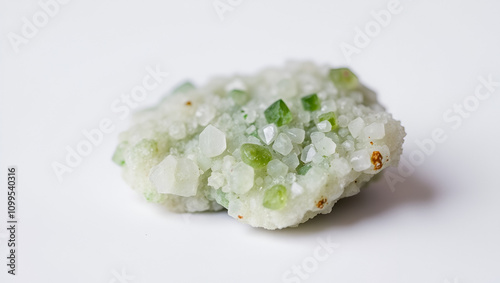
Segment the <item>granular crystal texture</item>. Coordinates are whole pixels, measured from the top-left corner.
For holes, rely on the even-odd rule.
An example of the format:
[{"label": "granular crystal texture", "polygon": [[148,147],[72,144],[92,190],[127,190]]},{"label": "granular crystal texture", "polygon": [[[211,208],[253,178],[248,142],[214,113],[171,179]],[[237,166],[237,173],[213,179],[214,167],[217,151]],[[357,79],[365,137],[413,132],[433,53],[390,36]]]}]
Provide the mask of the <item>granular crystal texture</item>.
[{"label": "granular crystal texture", "polygon": [[227,209],[228,214],[238,221],[269,229],[278,229],[298,225],[319,214],[328,214],[339,199],[357,194],[364,185],[384,169],[398,164],[405,135],[404,128],[377,102],[375,94],[360,83],[360,79],[347,68],[333,68],[307,63],[289,63],[281,68],[269,68],[251,76],[236,76],[213,79],[204,86],[197,87],[190,83],[183,84],[166,97],[156,107],[136,113],[131,128],[120,135],[120,142],[112,159],[122,168],[125,181],[149,201],[161,204],[175,212],[194,212]]}]

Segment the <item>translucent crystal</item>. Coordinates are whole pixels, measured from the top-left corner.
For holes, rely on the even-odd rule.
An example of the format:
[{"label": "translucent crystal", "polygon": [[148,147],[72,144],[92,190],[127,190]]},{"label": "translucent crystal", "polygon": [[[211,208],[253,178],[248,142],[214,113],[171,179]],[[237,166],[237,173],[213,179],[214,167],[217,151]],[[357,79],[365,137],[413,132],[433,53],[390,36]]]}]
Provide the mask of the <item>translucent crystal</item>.
[{"label": "translucent crystal", "polygon": [[246,140],[246,143],[248,143],[260,145],[262,144],[260,139],[254,136],[248,136]]},{"label": "translucent crystal", "polygon": [[238,194],[243,194],[249,191],[253,187],[254,179],[254,169],[250,166],[242,162],[238,162],[232,170],[230,175],[229,184],[231,191]]},{"label": "translucent crystal", "polygon": [[380,139],[384,138],[385,134],[385,129],[384,124],[378,122],[374,122],[376,123],[373,123],[364,128],[363,132],[365,140],[366,139]]},{"label": "translucent crystal", "polygon": [[334,100],[330,99],[326,100],[322,103],[321,111],[325,112],[329,112],[336,111],[337,109],[337,105]]},{"label": "translucent crystal", "polygon": [[286,134],[282,133],[280,133],[276,139],[273,145],[273,149],[277,152],[283,155],[288,155],[291,151],[293,147],[292,143],[290,139]]},{"label": "translucent crystal", "polygon": [[227,193],[225,193],[221,190],[220,189],[216,191],[215,198],[216,202],[220,204],[222,206],[227,209],[228,207],[229,201],[227,199]]},{"label": "translucent crystal", "polygon": [[312,162],[314,164],[318,164],[323,162],[326,156],[322,156],[324,155],[317,153],[319,154],[317,154],[313,157]]},{"label": "translucent crystal", "polygon": [[239,89],[234,89],[229,92],[229,96],[233,99],[236,104],[241,106],[246,104],[245,103],[249,100],[249,95],[246,91]]},{"label": "translucent crystal", "polygon": [[274,159],[269,162],[267,166],[267,171],[269,175],[276,178],[280,177],[284,177],[288,171],[288,166],[286,165],[282,162],[280,160]]},{"label": "translucent crystal", "polygon": [[208,170],[212,166],[212,162],[211,158],[208,157],[203,155],[195,155],[193,154],[187,157],[193,160],[195,160],[201,171],[202,170],[204,172]]},{"label": "translucent crystal", "polygon": [[164,193],[182,196],[192,196],[196,195],[198,186],[199,172],[198,166],[191,160],[186,158],[177,158],[171,155],[169,155],[161,162],[151,170],[150,179],[153,184],[159,193]]},{"label": "translucent crystal", "polygon": [[289,137],[292,142],[293,143],[297,144],[301,144],[304,140],[305,136],[305,132],[303,129],[295,128],[291,128],[285,131],[285,132]]},{"label": "translucent crystal", "polygon": [[353,120],[348,124],[348,128],[351,134],[354,138],[357,138],[365,126],[364,120],[360,117],[357,118]]},{"label": "translucent crystal", "polygon": [[256,129],[255,125],[252,125],[248,127],[245,131],[245,133],[249,135],[255,132],[256,130]]},{"label": "translucent crystal", "polygon": [[294,173],[288,173],[285,178],[285,182],[290,183],[291,183],[295,182],[297,178],[296,179],[296,174]]},{"label": "translucent crystal", "polygon": [[216,189],[220,188],[224,185],[225,179],[223,174],[216,172],[212,172],[211,176],[208,179],[208,185]]},{"label": "translucent crystal", "polygon": [[303,165],[298,168],[297,170],[297,174],[302,175],[306,175],[309,170],[310,170],[312,166],[308,164],[307,165]]},{"label": "translucent crystal", "polygon": [[327,120],[320,122],[316,125],[319,131],[322,132],[327,132],[331,131],[332,127],[329,121]]},{"label": "translucent crystal", "polygon": [[311,133],[310,137],[313,144],[319,141],[325,137],[325,134],[321,132],[315,132]]},{"label": "translucent crystal", "polygon": [[157,165],[158,166],[153,167],[150,175],[150,179],[153,184],[156,188],[159,193],[170,193],[174,192],[175,178],[175,173],[177,165],[177,160],[174,156],[170,155]]},{"label": "translucent crystal", "polygon": [[279,127],[283,125],[285,125],[291,122],[292,120],[292,114],[289,109],[288,107],[282,99],[279,99],[270,106],[264,111],[265,117],[268,123],[274,123]]},{"label": "translucent crystal", "polygon": [[176,186],[179,191],[183,192],[183,194],[178,194],[183,196],[190,195],[195,195],[197,190],[198,184],[198,178],[200,174],[199,169],[195,162],[187,158],[179,158],[178,161],[176,170],[175,174]]},{"label": "translucent crystal", "polygon": [[359,86],[359,82],[357,76],[352,73],[348,68],[340,68],[336,69],[331,69],[329,74],[331,79],[334,84],[338,89],[347,90],[354,89],[358,87]]},{"label": "translucent crystal", "polygon": [[346,151],[352,151],[354,150],[354,146],[355,146],[353,141],[347,140],[343,142],[342,145]]},{"label": "translucent crystal", "polygon": [[249,124],[254,123],[257,117],[257,114],[255,110],[245,110],[244,118],[246,123]]},{"label": "translucent crystal", "polygon": [[344,158],[340,158],[338,159],[334,159],[331,163],[331,168],[336,174],[338,176],[342,177],[346,175],[351,172],[352,169],[351,166],[348,161]]},{"label": "translucent crystal", "polygon": [[270,209],[277,210],[281,209],[285,207],[287,202],[287,190],[285,186],[281,185],[276,185],[264,191],[264,195],[263,206]]},{"label": "translucent crystal", "polygon": [[236,159],[232,156],[228,156],[224,156],[224,157],[222,161],[222,170],[226,172],[230,172],[232,169],[232,168],[236,162]]},{"label": "translucent crystal", "polygon": [[299,165],[299,160],[297,155],[293,153],[291,153],[284,157],[283,156],[282,162],[288,166],[289,168],[293,170],[294,169]]},{"label": "translucent crystal", "polygon": [[234,123],[233,124],[233,119],[229,114],[225,113],[219,117],[214,125],[215,126],[219,129],[224,130],[224,131],[229,130],[233,127]]},{"label": "translucent crystal", "polygon": [[349,122],[350,121],[348,117],[344,115],[340,115],[337,119],[338,126],[341,127],[347,127]]},{"label": "translucent crystal", "polygon": [[301,161],[305,163],[311,162],[316,154],[317,152],[313,145],[307,145],[303,150],[301,156]]},{"label": "translucent crystal", "polygon": [[299,112],[298,117],[299,121],[303,123],[307,123],[311,120],[311,116],[309,112],[305,112],[306,111],[302,112]]},{"label": "translucent crystal", "polygon": [[291,186],[291,194],[292,198],[294,198],[300,195],[304,192],[304,190],[302,186],[296,182],[293,182]]},{"label": "translucent crystal", "polygon": [[198,122],[201,126],[207,126],[210,122],[215,116],[216,110],[213,106],[205,104],[201,104],[198,108],[195,114],[196,117]]},{"label": "translucent crystal", "polygon": [[212,171],[220,171],[222,168],[222,163],[223,163],[221,159],[217,159],[215,160],[214,160],[211,167]]},{"label": "translucent crystal", "polygon": [[278,130],[276,125],[274,124],[269,124],[259,129],[258,133],[260,135],[259,136],[264,143],[268,145],[272,143],[275,139],[277,136]]},{"label": "translucent crystal", "polygon": [[266,166],[272,158],[272,156],[269,150],[263,146],[258,145],[254,144],[243,144],[240,148],[241,157],[242,161],[254,168],[262,168]]},{"label": "translucent crystal", "polygon": [[226,137],[224,133],[212,125],[208,125],[201,133],[199,136],[199,143],[200,149],[203,154],[208,157],[214,157],[219,155],[223,153],[226,149]]},{"label": "translucent crystal", "polygon": [[318,94],[311,94],[301,98],[301,102],[304,109],[304,110],[309,111],[315,111],[320,109],[321,107],[321,103],[317,95]]},{"label": "translucent crystal", "polygon": [[320,115],[318,117],[319,122],[325,121],[329,121],[331,126],[332,131],[338,127],[336,120],[336,116],[334,112],[328,112]]},{"label": "translucent crystal", "polygon": [[371,165],[370,155],[369,154],[367,149],[363,149],[351,153],[350,156],[350,162],[354,170],[359,172],[368,169]]},{"label": "translucent crystal", "polygon": [[344,138],[348,135],[349,135],[350,131],[346,128],[341,128],[338,132],[339,135]]},{"label": "translucent crystal", "polygon": [[329,156],[335,153],[336,145],[330,138],[326,137],[325,137],[320,140],[314,143],[314,145],[318,152],[321,156]]}]

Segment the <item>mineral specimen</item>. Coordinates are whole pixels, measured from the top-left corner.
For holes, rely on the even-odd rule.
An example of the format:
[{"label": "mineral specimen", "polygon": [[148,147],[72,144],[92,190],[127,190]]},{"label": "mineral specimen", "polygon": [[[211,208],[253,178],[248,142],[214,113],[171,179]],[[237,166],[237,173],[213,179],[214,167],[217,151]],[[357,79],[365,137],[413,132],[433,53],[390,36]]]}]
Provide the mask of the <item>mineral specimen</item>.
[{"label": "mineral specimen", "polygon": [[204,86],[197,88],[191,83],[184,83],[169,95],[156,107],[137,113],[130,129],[120,135],[120,142],[112,160],[122,167],[125,180],[149,201],[159,203],[176,212],[194,212],[227,209],[229,216],[256,227],[275,229],[298,225],[319,214],[329,213],[339,199],[357,194],[362,186],[387,167],[397,165],[401,154],[405,132],[399,121],[393,119],[376,100],[375,94],[360,83],[356,75],[346,68],[332,68],[306,63],[289,63],[285,67],[266,69],[253,76],[238,76],[214,79]]}]

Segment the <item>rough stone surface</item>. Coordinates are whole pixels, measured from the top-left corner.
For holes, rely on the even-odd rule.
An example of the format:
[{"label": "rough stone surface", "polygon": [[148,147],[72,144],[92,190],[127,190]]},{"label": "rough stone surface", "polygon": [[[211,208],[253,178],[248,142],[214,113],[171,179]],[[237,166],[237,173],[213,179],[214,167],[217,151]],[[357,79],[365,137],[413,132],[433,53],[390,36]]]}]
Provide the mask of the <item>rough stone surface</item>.
[{"label": "rough stone surface", "polygon": [[[298,225],[319,214],[329,213],[338,199],[359,193],[361,187],[387,167],[397,165],[401,154],[405,132],[399,121],[392,118],[377,101],[374,93],[353,79],[349,83],[336,81],[343,77],[329,75],[331,67],[309,63],[288,63],[285,67],[266,69],[252,76],[238,76],[213,79],[204,86],[179,89],[167,96],[156,107],[136,113],[130,129],[120,134],[120,142],[112,160],[122,167],[125,181],[149,201],[159,203],[176,212],[190,212],[227,209],[229,215],[239,221],[268,229],[278,229]],[[248,143],[259,145],[269,151],[272,157],[263,168],[254,168],[241,159],[241,146]],[[266,119],[263,111],[281,98],[291,113],[292,120],[279,127]],[[317,92],[321,106],[312,112],[305,110],[300,98]],[[319,121],[319,115],[333,112],[335,117],[327,122]],[[264,195],[268,206],[264,207]]]}]

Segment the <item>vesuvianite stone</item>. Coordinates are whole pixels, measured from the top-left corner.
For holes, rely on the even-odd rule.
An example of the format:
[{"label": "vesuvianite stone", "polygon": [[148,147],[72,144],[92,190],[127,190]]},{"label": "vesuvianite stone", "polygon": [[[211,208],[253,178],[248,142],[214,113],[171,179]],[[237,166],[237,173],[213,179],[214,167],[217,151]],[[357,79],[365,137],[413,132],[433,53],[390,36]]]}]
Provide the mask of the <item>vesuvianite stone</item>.
[{"label": "vesuvianite stone", "polygon": [[226,197],[226,194],[228,194],[221,191],[223,190],[218,190],[216,191],[216,195],[215,197],[219,204],[220,204],[225,208],[227,209],[229,203]]},{"label": "vesuvianite stone", "polygon": [[254,168],[259,169],[265,167],[272,160],[272,156],[269,150],[263,146],[258,145],[254,144],[243,144],[240,149],[241,157],[242,161]]},{"label": "vesuvianite stone", "polygon": [[288,107],[282,99],[279,99],[266,109],[264,112],[265,117],[268,123],[274,123],[279,127],[287,124],[291,122],[292,120],[292,114]]},{"label": "vesuvianite stone", "polygon": [[236,104],[241,106],[245,104],[248,101],[249,97],[248,93],[246,91],[242,90],[234,89],[229,92],[229,96],[234,100]]},{"label": "vesuvianite stone", "polygon": [[317,95],[318,94],[310,94],[312,95],[308,95],[301,98],[302,105],[305,110],[308,111],[315,111],[320,109],[321,107],[321,103]]},{"label": "vesuvianite stone", "polygon": [[311,165],[303,165],[297,169],[297,174],[301,175],[305,175],[311,168]]},{"label": "vesuvianite stone", "polygon": [[320,122],[325,121],[325,120],[329,121],[331,125],[331,129],[333,130],[337,128],[338,128],[336,116],[334,112],[328,112],[323,114],[322,114],[318,116],[319,123]]},{"label": "vesuvianite stone", "polygon": [[263,206],[270,209],[277,210],[281,209],[285,207],[287,202],[287,190],[285,186],[281,185],[276,185],[272,187],[265,191],[264,195]]},{"label": "vesuvianite stone", "polygon": [[196,87],[188,82],[179,86],[173,95],[167,95],[157,106],[135,114],[131,129],[119,135],[120,143],[112,158],[115,163],[121,165],[125,180],[148,200],[163,205],[172,211],[183,212],[217,211],[226,208],[229,215],[241,222],[268,229],[279,229],[298,225],[319,214],[328,212],[339,199],[357,194],[362,186],[387,167],[396,166],[401,154],[405,130],[377,101],[375,95],[361,84],[353,73],[346,68],[334,69],[309,63],[290,62],[281,68],[268,68],[254,75],[223,76]]},{"label": "vesuvianite stone", "polygon": [[330,78],[334,84],[338,89],[347,90],[356,89],[359,85],[359,81],[357,77],[350,69],[346,68],[339,68],[337,69],[331,69],[329,74]]}]

